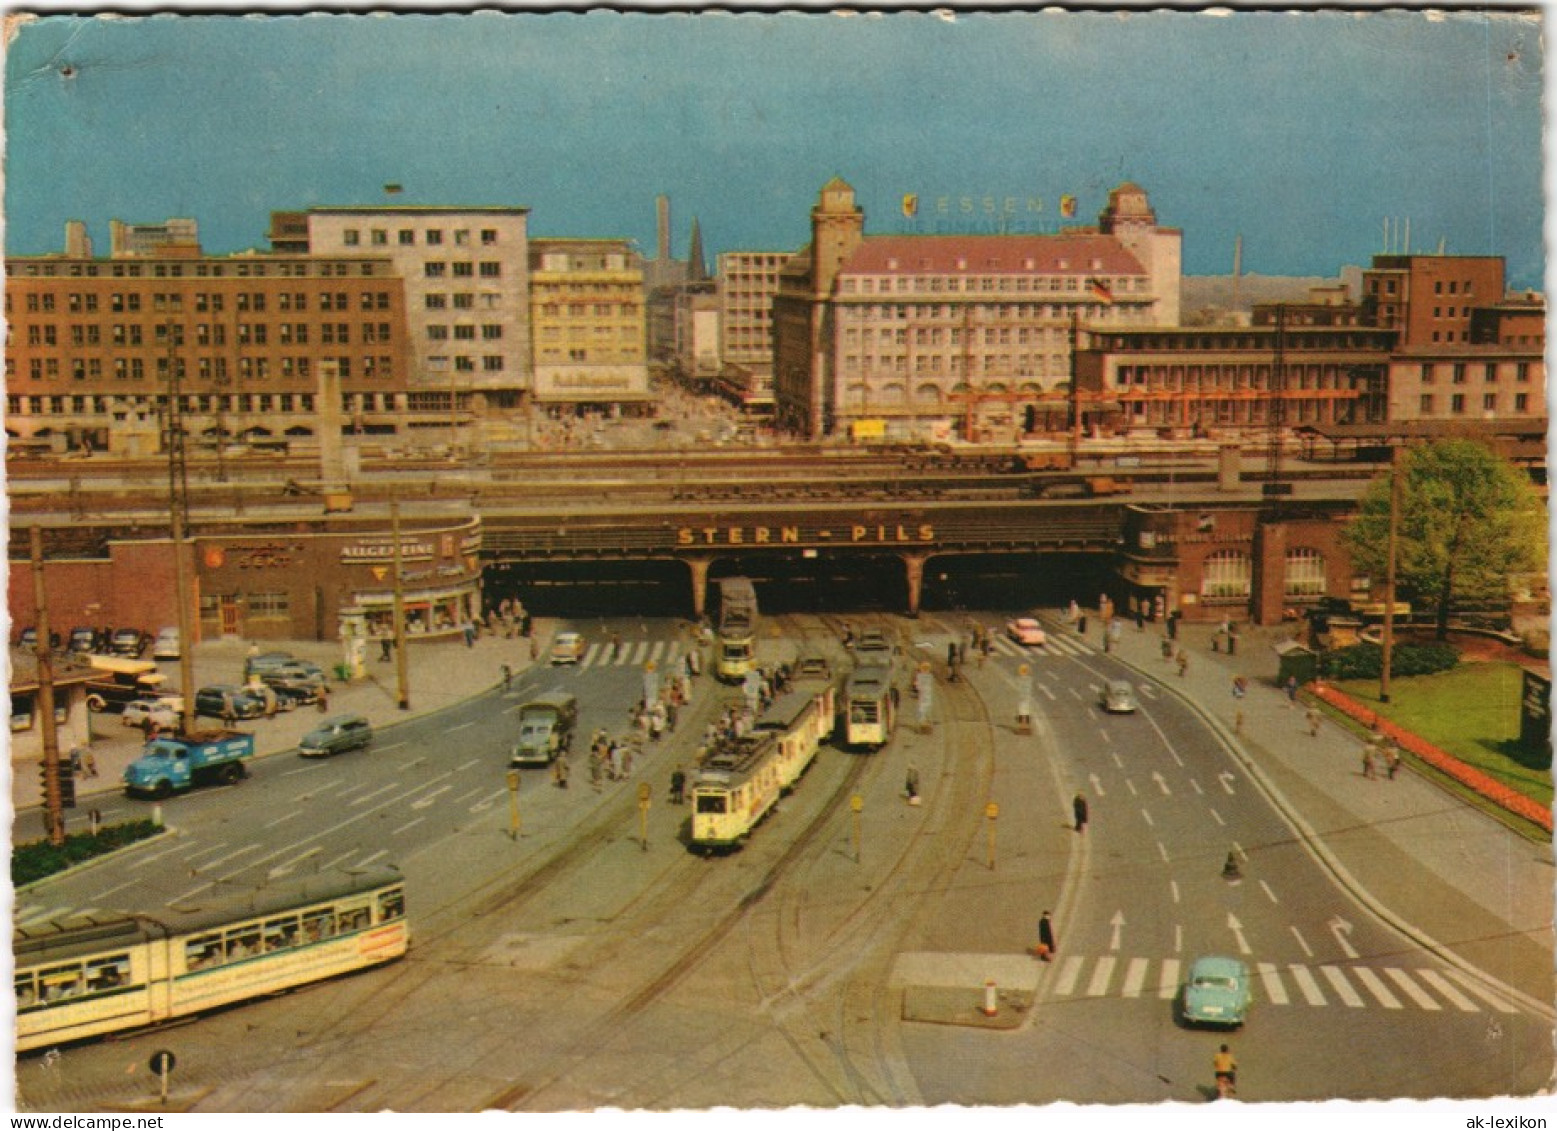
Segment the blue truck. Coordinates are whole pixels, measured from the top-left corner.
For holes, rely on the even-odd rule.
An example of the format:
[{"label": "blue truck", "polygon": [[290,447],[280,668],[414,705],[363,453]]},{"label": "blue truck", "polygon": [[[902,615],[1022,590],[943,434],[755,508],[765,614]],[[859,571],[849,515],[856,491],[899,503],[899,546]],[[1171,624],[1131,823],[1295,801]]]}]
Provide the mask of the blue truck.
[{"label": "blue truck", "polygon": [[219,729],[158,737],[147,744],[141,756],[127,767],[123,777],[126,794],[163,798],[201,784],[233,784],[247,776],[245,761],[254,755],[254,735],[247,733]]}]

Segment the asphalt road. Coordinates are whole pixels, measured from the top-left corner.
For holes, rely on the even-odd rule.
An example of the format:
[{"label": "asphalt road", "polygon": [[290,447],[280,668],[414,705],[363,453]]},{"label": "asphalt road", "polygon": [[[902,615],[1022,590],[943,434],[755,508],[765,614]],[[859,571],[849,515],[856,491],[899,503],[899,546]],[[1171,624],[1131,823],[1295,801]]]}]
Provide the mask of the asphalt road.
[{"label": "asphalt road", "polygon": [[[484,693],[445,712],[381,730],[372,749],[315,763],[282,755],[261,761],[249,782],[172,799],[164,807],[175,834],[23,894],[18,923],[64,908],[198,903],[266,878],[319,868],[395,862],[408,875],[414,951],[396,965],[220,1013],[174,1029],[81,1046],[18,1066],[19,1104],[37,1110],[89,1110],[145,1094],[135,1070],[158,1047],[177,1047],[181,1106],[193,1110],[556,1110],[794,1105],[1191,1101],[1205,1098],[1216,1035],[1184,1029],[1174,1006],[1187,963],[1203,952],[1241,957],[1255,972],[1255,1006],[1236,1043],[1248,1099],[1522,1094],[1544,1086],[1552,1067],[1550,1023],[1420,950],[1340,889],[1202,716],[1165,687],[1144,681],[1090,643],[1057,632],[1041,651],[1000,640],[954,684],[944,681],[945,643],[966,630],[965,618],[875,618],[901,641],[903,668],[930,661],[938,677],[925,730],[905,689],[903,723],[889,746],[870,756],[830,749],[740,854],[706,861],[683,847],[684,809],[664,803],[664,784],[732,693],[704,676],[676,734],[648,748],[633,780],[590,788],[582,754],[595,728],[624,733],[648,663],[663,671],[688,644],[674,622],[580,623],[595,645],[576,669],[532,668],[507,692]],[[571,787],[555,789],[544,770],[526,771],[519,793],[520,835],[512,838],[504,769],[519,702],[559,684],[578,694],[582,709]],[[768,660],[822,648],[844,663],[834,620],[770,618],[761,646]],[[1140,685],[1138,714],[1104,717],[1094,704],[1103,679],[1122,674]],[[1041,909],[1055,911],[1060,953],[1047,965],[1026,954]],[[1014,727],[1025,663],[1032,670],[1035,734]],[[1004,996],[998,1018],[980,1016],[976,989],[989,978]],[[1071,828],[1071,797],[1085,790],[1092,818],[1084,835]],[[920,778],[924,804],[908,806],[901,787],[910,766]],[[636,806],[638,781],[653,783],[648,812]],[[625,643],[615,660],[599,644],[616,631]],[[1239,883],[1221,875],[1229,851],[1240,861]]]}]

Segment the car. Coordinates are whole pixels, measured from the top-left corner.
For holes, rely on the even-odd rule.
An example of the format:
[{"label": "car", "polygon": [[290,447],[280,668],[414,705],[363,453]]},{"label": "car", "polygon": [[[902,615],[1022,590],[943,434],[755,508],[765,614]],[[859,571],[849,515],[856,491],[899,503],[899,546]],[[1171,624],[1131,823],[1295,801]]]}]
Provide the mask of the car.
[{"label": "car", "polygon": [[181,658],[181,641],[180,632],[177,627],[163,627],[158,632],[151,646],[151,655],[153,660],[177,660]]},{"label": "car", "polygon": [[86,626],[77,626],[71,630],[67,648],[69,652],[77,654],[105,653],[107,645],[107,635],[104,631]]},{"label": "car", "polygon": [[113,655],[138,659],[145,651],[151,639],[149,635],[141,630],[130,628],[121,628],[114,632],[109,642],[109,652]]},{"label": "car", "polygon": [[268,684],[278,680],[311,682],[321,686],[328,681],[324,670],[312,662],[300,660],[294,660],[289,662],[259,669],[254,673],[259,679]]},{"label": "car", "polygon": [[1122,680],[1108,680],[1099,693],[1099,707],[1107,713],[1133,713],[1138,709],[1133,687],[1129,682]]},{"label": "car", "polygon": [[195,715],[223,719],[242,719],[257,718],[265,713],[266,700],[263,694],[253,689],[229,685],[212,685],[199,689],[195,699]]},{"label": "car", "polygon": [[585,640],[580,633],[569,631],[557,633],[549,653],[550,663],[554,665],[579,663],[586,649]]},{"label": "car", "polygon": [[245,678],[255,675],[262,675],[265,671],[300,662],[298,658],[287,652],[267,652],[246,657],[244,671]]},{"label": "car", "polygon": [[1024,646],[1042,646],[1046,644],[1046,634],[1037,620],[1030,617],[1012,619],[1006,625],[1006,633],[1009,638]]},{"label": "car", "polygon": [[182,707],[182,699],[159,698],[157,699],[138,699],[126,704],[121,715],[121,722],[128,726],[145,727],[149,721],[160,729],[174,729],[179,726]]},{"label": "car", "polygon": [[276,677],[266,677],[263,686],[277,697],[279,710],[290,711],[301,705],[314,704],[318,701],[325,686],[322,680]]},{"label": "car", "polygon": [[372,728],[368,720],[359,715],[343,715],[327,719],[301,739],[298,746],[299,755],[306,757],[321,757],[367,747],[372,741]]},{"label": "car", "polygon": [[1201,956],[1192,963],[1183,991],[1182,1013],[1185,1023],[1235,1028],[1244,1025],[1251,999],[1249,970],[1244,963],[1236,959],[1220,956]]},{"label": "car", "polygon": [[36,627],[27,627],[22,629],[19,635],[17,643],[17,647],[31,650],[36,648],[37,642],[37,631]]}]

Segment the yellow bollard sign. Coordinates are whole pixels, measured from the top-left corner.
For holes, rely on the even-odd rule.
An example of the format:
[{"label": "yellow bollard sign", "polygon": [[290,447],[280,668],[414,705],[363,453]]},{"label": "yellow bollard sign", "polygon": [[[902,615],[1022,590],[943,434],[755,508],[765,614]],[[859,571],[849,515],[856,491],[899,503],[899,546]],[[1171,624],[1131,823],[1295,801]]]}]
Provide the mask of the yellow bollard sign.
[{"label": "yellow bollard sign", "polygon": [[986,806],[985,815],[988,820],[988,865],[991,871],[995,870],[995,823],[999,815],[999,805],[991,800]]},{"label": "yellow bollard sign", "polygon": [[652,789],[648,782],[640,782],[637,790],[638,806],[640,813],[640,832],[642,847],[645,852],[647,851],[647,814],[651,805]]},{"label": "yellow bollard sign", "polygon": [[512,769],[506,773],[506,782],[510,798],[510,838],[516,841],[520,830],[520,814],[518,802],[518,793],[520,781],[520,774],[518,770]]}]

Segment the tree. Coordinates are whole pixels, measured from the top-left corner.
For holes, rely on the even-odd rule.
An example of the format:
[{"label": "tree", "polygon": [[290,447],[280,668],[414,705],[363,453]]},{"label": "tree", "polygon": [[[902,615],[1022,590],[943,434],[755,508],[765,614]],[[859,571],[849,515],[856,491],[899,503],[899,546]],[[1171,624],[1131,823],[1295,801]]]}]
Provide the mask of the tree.
[{"label": "tree", "polygon": [[[1544,503],[1525,475],[1478,442],[1458,438],[1432,442],[1400,453],[1397,473],[1402,476],[1397,522],[1396,590],[1418,604],[1435,609],[1438,639],[1446,638],[1450,610],[1457,603],[1506,600],[1513,575],[1544,569],[1546,554],[1546,513]],[[1375,479],[1343,537],[1357,571],[1379,580],[1386,577],[1390,515],[1390,476]]]}]

